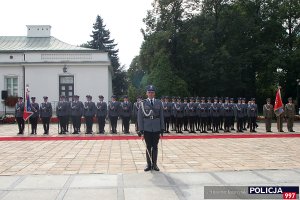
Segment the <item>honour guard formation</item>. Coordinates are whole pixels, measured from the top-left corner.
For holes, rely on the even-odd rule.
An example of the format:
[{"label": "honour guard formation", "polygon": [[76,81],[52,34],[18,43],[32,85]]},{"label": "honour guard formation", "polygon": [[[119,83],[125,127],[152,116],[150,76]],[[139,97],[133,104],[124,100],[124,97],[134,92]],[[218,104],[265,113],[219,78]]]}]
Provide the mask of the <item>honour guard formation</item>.
[{"label": "honour guard formation", "polygon": [[[237,98],[237,99],[226,97],[187,97],[163,96],[159,99],[155,99],[155,102],[161,104],[163,121],[164,133],[175,133],[179,134],[190,133],[220,133],[220,130],[227,134],[233,131],[240,133],[247,131],[255,134],[257,126],[258,108],[255,98],[248,99],[248,103],[246,98]],[[86,102],[81,102],[78,95],[74,95],[71,102],[65,96],[61,96],[55,106],[56,115],[58,119],[58,134],[64,134],[69,133],[76,134],[83,133],[90,134],[94,133],[105,134],[106,120],[109,120],[109,132],[113,134],[117,134],[118,119],[121,121],[122,131],[125,135],[130,133],[130,121],[135,122],[135,132],[139,133],[140,127],[138,116],[144,101],[142,96],[138,96],[135,103],[131,103],[127,95],[122,97],[123,100],[119,102],[116,95],[111,95],[111,100],[107,104],[102,95],[98,95],[99,101],[93,103],[91,95],[86,95]],[[285,120],[287,124],[287,132],[294,132],[293,127],[296,110],[292,98],[288,98],[288,103],[282,106],[282,111],[277,115],[274,111],[274,107],[271,103],[271,99],[267,97],[266,102],[262,107],[262,116],[264,120],[266,132],[272,132],[271,128],[272,122],[276,117],[278,132],[284,132],[283,123]],[[48,97],[44,95],[42,103],[38,104],[33,96],[30,104],[32,115],[28,118],[31,125],[31,134],[37,134],[37,126],[40,119],[43,125],[44,134],[49,134],[50,122],[53,115],[52,103],[48,102]],[[15,115],[19,130],[18,134],[24,134],[24,121],[23,116],[25,104],[21,96],[15,106]],[[94,122],[97,129],[93,130]]]}]

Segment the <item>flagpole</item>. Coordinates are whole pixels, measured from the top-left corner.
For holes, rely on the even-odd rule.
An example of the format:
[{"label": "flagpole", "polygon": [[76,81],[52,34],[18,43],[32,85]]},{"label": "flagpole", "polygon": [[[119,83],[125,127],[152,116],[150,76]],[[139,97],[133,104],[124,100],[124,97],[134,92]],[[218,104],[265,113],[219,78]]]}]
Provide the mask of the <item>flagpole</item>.
[{"label": "flagpole", "polygon": [[29,122],[29,118],[28,120],[28,137],[30,135],[29,130],[29,125],[30,127]]}]

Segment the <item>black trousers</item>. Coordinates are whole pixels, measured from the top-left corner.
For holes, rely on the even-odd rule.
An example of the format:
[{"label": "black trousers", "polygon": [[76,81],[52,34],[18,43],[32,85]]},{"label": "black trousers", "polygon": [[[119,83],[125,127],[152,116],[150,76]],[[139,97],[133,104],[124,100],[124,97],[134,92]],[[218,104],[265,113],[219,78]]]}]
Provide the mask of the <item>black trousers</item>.
[{"label": "black trousers", "polygon": [[211,130],[212,118],[213,117],[207,117],[207,130]]},{"label": "black trousers", "polygon": [[183,121],[183,117],[177,117],[176,120],[176,131],[178,132],[182,132]]},{"label": "black trousers", "polygon": [[[151,160],[152,158],[152,165],[156,165],[157,164],[158,150],[158,146],[160,135],[160,133],[146,132],[144,133],[144,137],[146,144],[146,149],[147,147],[146,153],[146,157],[148,166],[151,166]],[[151,159],[150,158],[151,155]]]},{"label": "black trousers", "polygon": [[99,116],[97,117],[99,128],[99,133],[104,133],[105,121],[105,116]]},{"label": "black trousers", "polygon": [[250,117],[250,126],[249,124],[250,128],[250,131],[255,131],[256,125],[256,117]]},{"label": "black trousers", "polygon": [[184,116],[183,121],[184,126],[184,130],[187,131],[188,130],[188,126],[189,118],[188,116]]},{"label": "black trousers", "polygon": [[124,133],[129,133],[129,129],[130,123],[129,124],[130,120],[130,117],[122,117],[122,122],[124,127],[124,131],[123,129]]},{"label": "black trousers", "polygon": [[171,129],[173,132],[176,128],[176,120],[175,116],[171,116]]},{"label": "black trousers", "polygon": [[224,119],[224,131],[228,131],[226,132],[230,131],[229,128],[230,130],[231,122],[231,117],[229,116],[225,116]]},{"label": "black trousers", "polygon": [[169,117],[164,117],[165,126],[165,130],[168,132],[169,131],[170,121],[171,118]]},{"label": "black trousers", "polygon": [[212,117],[213,128],[213,132],[218,132],[219,128],[219,117]]},{"label": "black trousers", "polygon": [[93,121],[93,116],[85,116],[86,129],[86,133],[92,133]]},{"label": "black trousers", "polygon": [[19,130],[19,134],[23,134],[24,133],[24,129],[25,123],[23,117],[16,117],[16,122],[17,120]]},{"label": "black trousers", "polygon": [[112,133],[117,133],[117,129],[116,131],[117,127],[117,124],[118,116],[112,116],[108,117],[110,118],[111,125]]},{"label": "black trousers", "polygon": [[243,118],[239,117],[237,119],[237,131],[242,131],[243,127]]},{"label": "black trousers", "polygon": [[196,116],[190,116],[189,119],[190,132],[195,132],[195,124]]},{"label": "black trousers", "polygon": [[202,121],[201,117],[197,116],[196,117],[195,122],[196,130],[199,131],[201,126],[201,121]]},{"label": "black trousers", "polygon": [[68,116],[60,116],[58,117],[60,126],[61,132],[66,132],[67,130],[67,124]]},{"label": "black trousers", "polygon": [[30,116],[29,121],[31,125],[32,134],[35,133],[36,133],[37,129],[37,127],[38,117],[31,117]]},{"label": "black trousers", "polygon": [[43,117],[41,118],[42,120],[44,131],[44,133],[47,133],[45,134],[49,133],[49,129],[50,117]]},{"label": "black trousers", "polygon": [[74,133],[78,133],[80,131],[81,121],[81,116],[72,116],[72,121],[73,125]]},{"label": "black trousers", "polygon": [[201,132],[205,132],[206,131],[207,121],[208,118],[206,117],[202,117],[200,118],[201,122],[201,125],[200,126]]},{"label": "black trousers", "polygon": [[223,116],[220,116],[219,119],[219,129],[222,130],[223,129],[224,119],[223,121]]},{"label": "black trousers", "polygon": [[243,120],[242,125],[243,123],[243,129],[246,130],[247,126],[246,128],[247,121],[247,117],[243,117],[242,120]]}]

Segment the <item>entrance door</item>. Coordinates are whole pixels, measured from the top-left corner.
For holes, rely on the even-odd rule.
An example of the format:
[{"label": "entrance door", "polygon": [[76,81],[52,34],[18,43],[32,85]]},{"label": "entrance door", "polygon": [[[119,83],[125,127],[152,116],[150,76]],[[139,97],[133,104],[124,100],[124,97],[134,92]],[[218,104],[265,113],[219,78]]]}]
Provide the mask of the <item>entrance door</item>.
[{"label": "entrance door", "polygon": [[72,98],[74,94],[74,76],[60,76],[59,79],[59,96],[64,95],[68,101],[72,101]]}]

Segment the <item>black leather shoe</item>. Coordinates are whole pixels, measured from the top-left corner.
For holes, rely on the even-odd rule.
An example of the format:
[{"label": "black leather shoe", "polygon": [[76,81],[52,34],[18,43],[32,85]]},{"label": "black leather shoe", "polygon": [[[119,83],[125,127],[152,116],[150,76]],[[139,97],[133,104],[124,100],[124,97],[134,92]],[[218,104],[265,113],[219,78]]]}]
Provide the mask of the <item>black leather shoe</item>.
[{"label": "black leather shoe", "polygon": [[156,171],[160,171],[160,170],[157,165],[155,165],[151,168]]},{"label": "black leather shoe", "polygon": [[151,169],[151,168],[148,164],[144,169],[145,173],[146,171],[150,171]]}]

